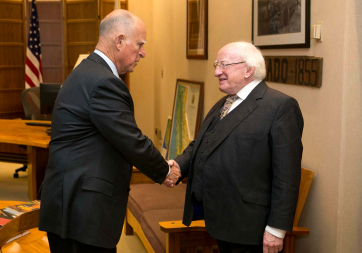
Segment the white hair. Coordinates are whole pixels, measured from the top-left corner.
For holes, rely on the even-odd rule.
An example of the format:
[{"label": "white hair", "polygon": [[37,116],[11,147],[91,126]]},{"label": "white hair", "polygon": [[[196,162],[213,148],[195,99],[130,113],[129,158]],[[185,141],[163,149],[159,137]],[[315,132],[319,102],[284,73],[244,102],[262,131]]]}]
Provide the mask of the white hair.
[{"label": "white hair", "polygon": [[255,70],[253,75],[255,79],[263,80],[265,78],[266,74],[266,70],[264,57],[262,55],[259,49],[252,44],[244,41],[238,41],[240,42],[229,43],[234,45],[239,50],[242,61],[246,61],[245,62],[248,67],[255,67]]}]

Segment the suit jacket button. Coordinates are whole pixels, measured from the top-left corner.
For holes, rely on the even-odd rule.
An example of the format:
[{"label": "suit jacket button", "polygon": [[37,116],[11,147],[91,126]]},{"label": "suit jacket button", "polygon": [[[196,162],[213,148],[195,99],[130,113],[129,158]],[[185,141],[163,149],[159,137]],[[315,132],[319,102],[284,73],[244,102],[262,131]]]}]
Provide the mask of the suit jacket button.
[{"label": "suit jacket button", "polygon": [[201,149],[201,153],[204,153],[204,149]]},{"label": "suit jacket button", "polygon": [[200,160],[197,160],[197,163],[200,163]]},{"label": "suit jacket button", "polygon": [[207,139],[206,142],[207,143],[210,141]]}]

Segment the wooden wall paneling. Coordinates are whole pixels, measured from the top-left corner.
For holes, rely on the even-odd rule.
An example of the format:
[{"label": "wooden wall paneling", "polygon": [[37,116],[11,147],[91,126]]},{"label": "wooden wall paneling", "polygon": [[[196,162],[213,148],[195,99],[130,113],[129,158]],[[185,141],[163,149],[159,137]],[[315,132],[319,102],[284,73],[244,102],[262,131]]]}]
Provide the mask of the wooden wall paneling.
[{"label": "wooden wall paneling", "polygon": [[128,9],[128,0],[120,0],[120,5],[121,9],[129,10]]},{"label": "wooden wall paneling", "polygon": [[[0,118],[5,119],[20,118],[24,117],[24,115],[21,104],[20,95],[25,86],[25,60],[24,62],[25,56],[25,10],[24,6],[25,0],[0,0]],[[17,145],[0,143],[0,152],[9,154],[26,154],[26,149],[21,148]]]},{"label": "wooden wall paneling", "polygon": [[[114,10],[115,5],[115,1],[113,0],[100,0],[100,20],[101,20],[107,15]],[[128,0],[118,0],[119,2],[120,9],[123,9],[128,10]]]},{"label": "wooden wall paneling", "polygon": [[26,45],[25,40],[25,7],[24,0],[0,0],[0,118],[4,118],[8,119],[15,118],[19,118],[24,116],[21,104],[20,95],[25,86],[25,49]]},{"label": "wooden wall paneling", "polygon": [[114,10],[115,6],[115,1],[109,0],[100,0],[100,18],[102,21],[104,17]]},{"label": "wooden wall paneling", "polygon": [[[64,80],[64,48],[63,33],[62,10],[62,1],[48,1],[44,0],[42,1],[37,1],[38,18],[39,20],[40,36],[42,55],[43,81],[53,83],[62,83]],[[31,1],[28,1],[27,6],[27,16],[30,16],[31,12]],[[30,18],[26,19],[29,27]]]},{"label": "wooden wall paneling", "polygon": [[64,0],[63,8],[65,35],[66,54],[65,59],[65,75],[68,76],[75,64],[79,54],[86,54],[94,51],[98,38],[98,25],[99,21],[98,16],[98,0]]}]

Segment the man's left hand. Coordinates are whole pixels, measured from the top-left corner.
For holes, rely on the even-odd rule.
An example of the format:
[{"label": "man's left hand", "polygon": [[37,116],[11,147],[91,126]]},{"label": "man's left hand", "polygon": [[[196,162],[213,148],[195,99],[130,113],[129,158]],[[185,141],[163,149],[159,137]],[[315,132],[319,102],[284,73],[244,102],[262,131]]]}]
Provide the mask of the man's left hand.
[{"label": "man's left hand", "polygon": [[267,231],[264,232],[263,245],[263,253],[275,253],[280,252],[283,248],[283,239],[277,237],[271,234]]}]

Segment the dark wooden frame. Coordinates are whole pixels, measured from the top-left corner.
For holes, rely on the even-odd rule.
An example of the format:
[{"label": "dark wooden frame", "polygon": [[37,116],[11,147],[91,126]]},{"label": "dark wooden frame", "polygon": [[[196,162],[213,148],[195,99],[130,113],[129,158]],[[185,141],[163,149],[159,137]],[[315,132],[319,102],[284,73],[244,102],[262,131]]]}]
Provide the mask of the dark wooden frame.
[{"label": "dark wooden frame", "polygon": [[178,87],[180,84],[180,82],[193,84],[194,85],[200,85],[198,106],[197,111],[196,123],[195,128],[194,137],[196,138],[199,128],[201,119],[200,118],[202,105],[203,95],[204,86],[204,82],[193,81],[181,79],[177,79],[176,84],[174,100],[173,108],[172,112],[171,129],[169,141],[167,148],[167,159],[170,159],[169,154],[170,156],[170,146],[172,138],[172,132],[174,124],[175,117],[174,112],[175,114],[175,110],[177,95]]},{"label": "dark wooden frame", "polygon": [[[254,29],[258,26],[258,16],[254,15],[255,9],[255,5],[260,0],[252,0],[252,43],[256,46],[261,49],[273,49],[296,48],[310,48],[310,12],[311,0],[287,0],[292,1],[299,2],[305,5],[305,13],[302,12],[301,15],[305,15],[305,22],[301,24],[304,29],[304,35],[303,30],[299,33],[293,35],[289,34],[283,34],[281,39],[285,41],[281,43],[273,43],[272,40],[277,38],[281,34],[274,35],[270,35],[264,36],[270,39],[270,44],[265,45],[257,41],[258,37],[255,33]],[[293,43],[288,41],[288,37],[291,38],[295,37],[296,35],[304,38],[303,39],[299,39],[297,43]]]},{"label": "dark wooden frame", "polygon": [[[208,0],[186,0],[187,4],[187,10],[186,25],[187,29],[186,38],[186,58],[189,59],[207,59],[208,57]],[[203,48],[203,52],[201,53],[192,53],[190,50],[190,38],[189,34],[191,31],[192,23],[193,23],[190,16],[191,14],[190,7],[189,9],[190,2],[201,2],[199,1],[204,1],[199,4],[203,4],[202,9],[204,16],[204,18],[199,22],[202,22],[203,30],[204,31],[202,35],[203,37]],[[196,23],[198,23],[198,20],[196,20]]]}]

